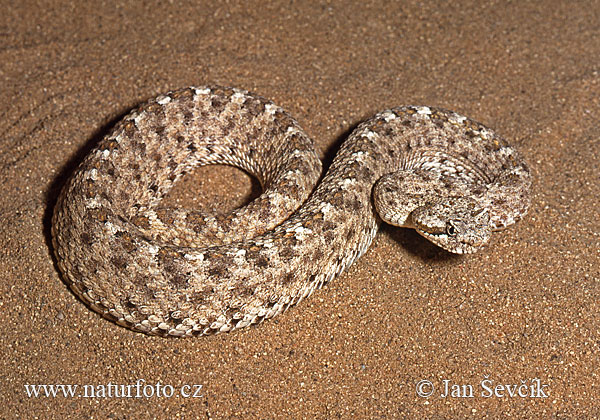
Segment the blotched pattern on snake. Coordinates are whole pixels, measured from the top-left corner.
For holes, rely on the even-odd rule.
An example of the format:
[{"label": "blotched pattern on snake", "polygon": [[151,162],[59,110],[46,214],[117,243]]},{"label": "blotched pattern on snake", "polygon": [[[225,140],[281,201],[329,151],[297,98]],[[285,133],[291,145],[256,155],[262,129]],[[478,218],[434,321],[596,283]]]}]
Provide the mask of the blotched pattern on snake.
[{"label": "blotched pattern on snake", "polygon": [[[472,253],[486,243],[492,233],[518,221],[528,210],[530,181],[529,170],[514,148],[491,130],[470,119],[442,109],[410,105],[381,112],[359,125],[342,145],[328,171],[315,188],[322,168],[311,141],[295,120],[274,103],[242,90],[215,86],[182,89],[157,97],[129,113],[86,157],[63,188],[55,208],[52,226],[53,246],[61,272],[74,292],[100,314],[134,330],[157,335],[189,336],[234,330],[272,317],[305,298],[340,273],[367,250],[382,222],[413,228],[429,240],[453,253]],[[264,191],[257,199],[227,215],[210,215],[194,210],[161,206],[161,199],[181,177],[196,166],[219,163],[237,166],[258,178]]]}]

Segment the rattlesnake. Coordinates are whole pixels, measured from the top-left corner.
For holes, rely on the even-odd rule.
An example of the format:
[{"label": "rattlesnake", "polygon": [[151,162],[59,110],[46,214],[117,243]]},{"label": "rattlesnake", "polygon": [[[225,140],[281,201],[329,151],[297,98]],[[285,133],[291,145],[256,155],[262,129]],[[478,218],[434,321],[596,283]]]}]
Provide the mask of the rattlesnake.
[{"label": "rattlesnake", "polygon": [[[343,144],[330,167],[314,191],[322,168],[311,141],[293,118],[272,102],[242,90],[215,86],[181,89],[149,101],[127,115],[80,164],[59,195],[52,220],[52,235],[57,264],[73,291],[95,311],[133,330],[158,335],[189,336],[234,330],[270,318],[298,302],[339,274],[368,249],[382,221],[413,228],[439,246],[456,253],[471,253],[487,242],[492,231],[502,229],[523,217],[529,205],[530,173],[516,151],[491,130],[470,119],[442,109],[408,106],[382,111],[358,126]],[[235,165],[258,178],[264,192],[250,204],[223,216],[206,215],[198,211],[160,207],[161,199],[183,174],[200,165],[217,163]]]}]

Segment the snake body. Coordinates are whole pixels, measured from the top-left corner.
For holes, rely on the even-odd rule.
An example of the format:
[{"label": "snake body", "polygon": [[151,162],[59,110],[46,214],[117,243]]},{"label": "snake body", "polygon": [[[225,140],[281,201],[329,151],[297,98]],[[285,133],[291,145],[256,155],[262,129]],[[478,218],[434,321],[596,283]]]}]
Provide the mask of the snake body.
[{"label": "snake body", "polygon": [[[530,173],[518,153],[493,131],[465,117],[441,109],[409,106],[382,111],[358,126],[345,141],[320,183],[321,165],[310,140],[294,119],[272,102],[242,90],[215,86],[188,88],[161,95],[132,111],[91,151],[68,180],[57,201],[52,222],[53,246],[59,267],[71,289],[95,311],[130,329],[156,335],[188,336],[230,331],[273,317],[306,297],[339,274],[368,249],[382,221],[411,228],[451,252],[466,253],[475,251],[489,240],[491,230],[500,230],[522,218],[529,206]],[[161,207],[161,199],[180,177],[197,166],[217,163],[234,165],[256,176],[264,192],[248,205],[223,216],[208,215],[195,210]]]}]

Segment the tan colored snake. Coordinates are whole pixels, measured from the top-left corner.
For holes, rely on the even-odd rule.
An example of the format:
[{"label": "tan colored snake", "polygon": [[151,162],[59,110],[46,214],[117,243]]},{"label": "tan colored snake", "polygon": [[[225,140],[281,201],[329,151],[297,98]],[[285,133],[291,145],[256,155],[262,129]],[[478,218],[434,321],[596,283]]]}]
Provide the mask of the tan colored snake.
[{"label": "tan colored snake", "polygon": [[[273,317],[337,276],[369,247],[382,221],[414,229],[437,245],[456,253],[472,253],[488,241],[492,231],[500,230],[522,218],[529,205],[530,173],[518,153],[493,131],[465,117],[441,109],[409,106],[383,111],[358,126],[345,141],[323,179],[314,189],[322,168],[311,141],[293,118],[271,102],[242,90],[219,87],[179,89],[150,101],[127,115],[84,160],[64,187],[56,205],[52,225],[53,245],[60,268],[73,291],[99,313],[131,329],[157,335],[190,336],[233,330]],[[181,176],[197,166],[217,163],[234,165],[257,177],[264,193],[248,205],[225,216],[214,216],[191,210],[161,207],[161,199]]]}]

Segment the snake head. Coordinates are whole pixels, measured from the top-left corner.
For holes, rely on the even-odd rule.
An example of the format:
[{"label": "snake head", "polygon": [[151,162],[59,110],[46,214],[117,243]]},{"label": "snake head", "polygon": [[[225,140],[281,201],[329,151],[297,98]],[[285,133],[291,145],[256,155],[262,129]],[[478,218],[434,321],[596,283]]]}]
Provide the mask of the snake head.
[{"label": "snake head", "polygon": [[411,213],[411,220],[417,232],[432,242],[450,252],[461,254],[476,252],[482,246],[488,242],[491,234],[489,209],[479,204],[477,200],[469,197],[446,197],[432,204],[420,206]]}]

